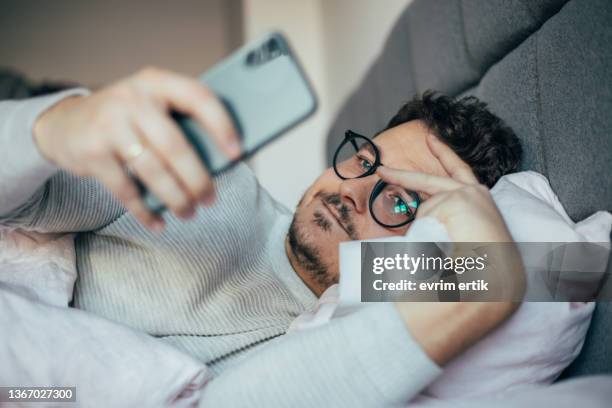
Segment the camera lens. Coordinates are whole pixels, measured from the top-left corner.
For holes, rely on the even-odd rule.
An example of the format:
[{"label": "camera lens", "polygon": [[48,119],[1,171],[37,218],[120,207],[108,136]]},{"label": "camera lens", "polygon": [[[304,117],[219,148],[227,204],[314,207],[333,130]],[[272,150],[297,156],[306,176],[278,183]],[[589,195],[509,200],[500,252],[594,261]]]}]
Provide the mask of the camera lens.
[{"label": "camera lens", "polygon": [[275,38],[271,38],[263,44],[258,48],[248,53],[246,57],[246,64],[249,66],[255,66],[264,64],[269,61],[283,54],[282,44]]},{"label": "camera lens", "polygon": [[247,54],[246,61],[247,65],[252,66],[257,64],[259,59],[257,51],[252,51]]},{"label": "camera lens", "polygon": [[280,49],[280,47],[276,39],[271,39],[267,42],[266,47],[268,52],[272,55],[276,55],[279,53]]}]

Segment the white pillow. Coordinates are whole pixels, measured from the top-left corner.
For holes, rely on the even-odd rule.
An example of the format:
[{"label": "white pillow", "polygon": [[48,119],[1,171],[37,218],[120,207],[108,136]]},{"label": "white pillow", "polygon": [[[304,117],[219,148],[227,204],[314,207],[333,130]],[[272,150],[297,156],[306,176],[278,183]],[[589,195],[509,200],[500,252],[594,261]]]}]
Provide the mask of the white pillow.
[{"label": "white pillow", "polygon": [[77,276],[75,261],[74,234],[45,234],[15,229],[0,227],[0,281],[10,287],[16,292],[48,304],[58,306],[67,306],[72,298],[74,284]]},{"label": "white pillow", "polygon": [[[574,359],[581,350],[595,304],[590,303],[543,302],[525,302],[509,320],[448,365],[439,379],[429,386],[425,393],[440,398],[449,398],[477,396],[503,391],[524,384],[551,384]],[[568,217],[545,177],[535,172],[521,172],[503,177],[492,189],[491,193],[503,216],[515,241],[520,242],[609,242],[612,214],[601,211],[576,224]]]}]

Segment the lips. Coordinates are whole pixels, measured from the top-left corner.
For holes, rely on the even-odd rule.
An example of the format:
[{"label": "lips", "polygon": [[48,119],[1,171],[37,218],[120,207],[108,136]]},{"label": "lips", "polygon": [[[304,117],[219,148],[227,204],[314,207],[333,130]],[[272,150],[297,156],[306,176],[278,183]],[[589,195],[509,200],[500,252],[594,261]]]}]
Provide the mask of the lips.
[{"label": "lips", "polygon": [[325,208],[336,222],[349,237],[350,235],[342,222],[336,208],[329,205],[322,200],[321,201],[322,203]]}]

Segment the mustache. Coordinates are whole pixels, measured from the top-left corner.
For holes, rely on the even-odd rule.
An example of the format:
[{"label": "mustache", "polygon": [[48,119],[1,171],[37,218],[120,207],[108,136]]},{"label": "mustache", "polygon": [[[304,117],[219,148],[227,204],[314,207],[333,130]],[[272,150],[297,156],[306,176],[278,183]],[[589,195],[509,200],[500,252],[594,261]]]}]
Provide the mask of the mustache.
[{"label": "mustache", "polygon": [[[344,226],[350,238],[354,240],[358,239],[355,233],[355,229],[352,217],[352,210],[347,205],[342,202],[341,197],[338,193],[329,193],[320,191],[315,194],[315,197],[321,199],[326,204],[333,207],[338,211],[340,220]],[[329,229],[329,225],[321,225],[325,230]],[[321,220],[315,220],[318,224],[322,224]]]}]

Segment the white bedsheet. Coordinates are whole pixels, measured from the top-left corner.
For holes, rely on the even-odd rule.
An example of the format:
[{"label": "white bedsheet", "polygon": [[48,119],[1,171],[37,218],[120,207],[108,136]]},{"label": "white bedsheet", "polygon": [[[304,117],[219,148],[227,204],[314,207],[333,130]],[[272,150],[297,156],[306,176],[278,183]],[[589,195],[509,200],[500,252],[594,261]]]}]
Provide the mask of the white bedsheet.
[{"label": "white bedsheet", "polygon": [[72,298],[74,284],[77,276],[75,261],[74,236],[70,234],[44,234],[0,227],[0,281],[16,292],[45,303],[56,306],[67,306]]}]

